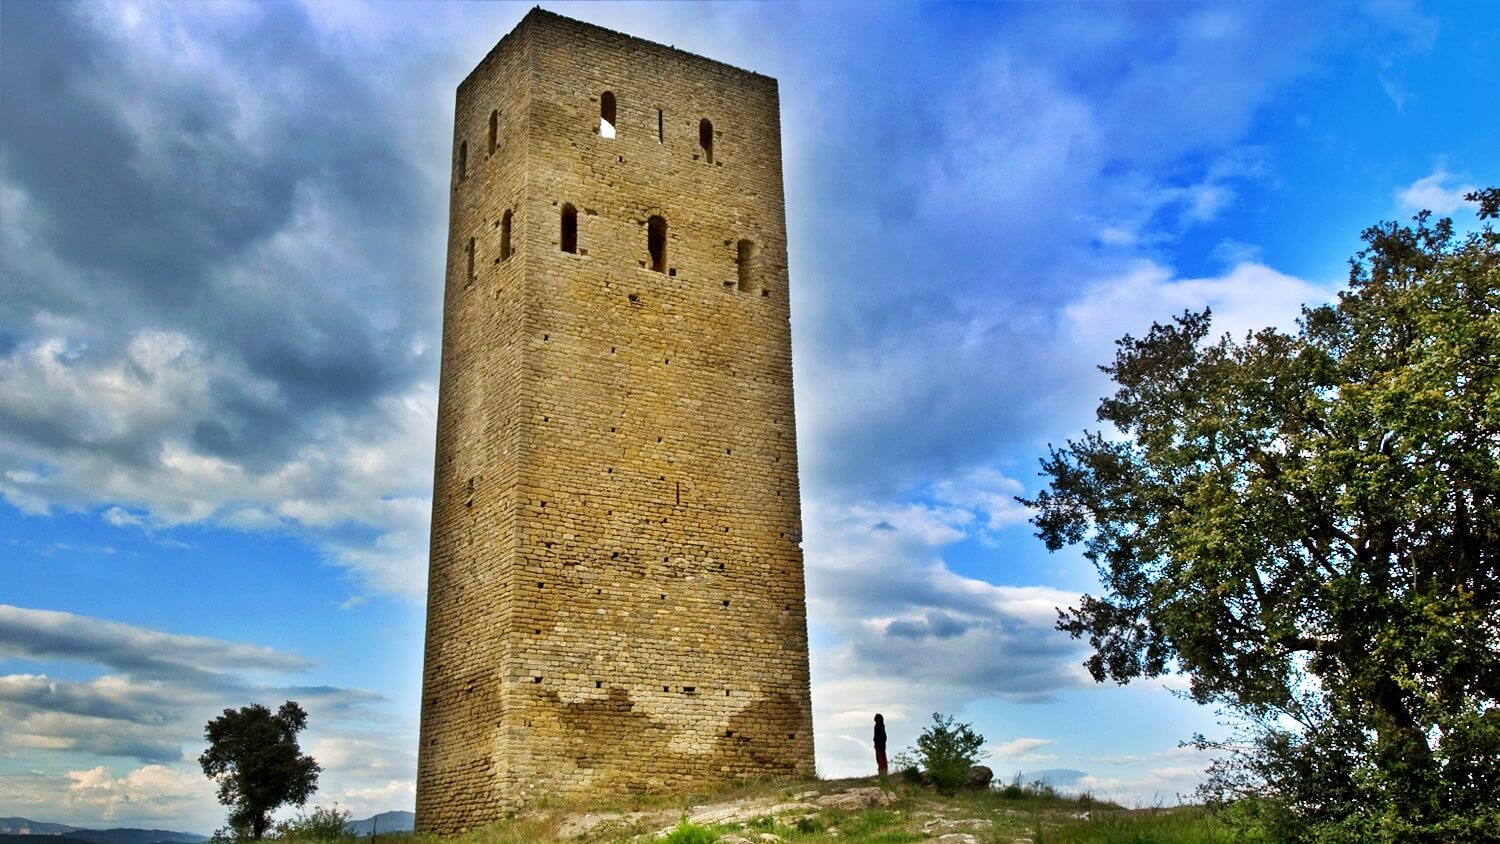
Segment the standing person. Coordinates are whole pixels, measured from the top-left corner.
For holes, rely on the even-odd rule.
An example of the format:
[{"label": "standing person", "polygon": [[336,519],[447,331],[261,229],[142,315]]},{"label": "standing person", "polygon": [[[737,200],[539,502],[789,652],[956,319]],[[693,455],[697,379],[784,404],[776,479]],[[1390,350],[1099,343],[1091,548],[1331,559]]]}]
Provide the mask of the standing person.
[{"label": "standing person", "polygon": [[874,715],[874,745],[879,777],[884,778],[888,773],[888,766],[886,752],[887,737],[883,717],[880,713]]}]

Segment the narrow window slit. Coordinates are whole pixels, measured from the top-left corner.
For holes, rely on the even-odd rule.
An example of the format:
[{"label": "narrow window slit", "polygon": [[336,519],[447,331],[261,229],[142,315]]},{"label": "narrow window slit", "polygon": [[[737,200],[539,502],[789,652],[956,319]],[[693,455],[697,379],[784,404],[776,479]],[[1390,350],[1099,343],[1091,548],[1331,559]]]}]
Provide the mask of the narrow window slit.
[{"label": "narrow window slit", "polygon": [[699,131],[699,142],[702,154],[708,164],[713,164],[713,159],[714,133],[712,121],[704,117],[700,122]]},{"label": "narrow window slit", "polygon": [[577,209],[570,203],[566,203],[562,206],[561,213],[560,247],[563,252],[576,254],[578,250]]},{"label": "narrow window slit", "polygon": [[651,269],[656,272],[665,272],[667,268],[667,222],[663,216],[653,215],[648,219],[648,253],[650,257]]},{"label": "narrow window slit", "polygon": [[611,139],[616,138],[616,97],[611,91],[604,91],[600,98],[600,122],[599,133],[601,137]]}]

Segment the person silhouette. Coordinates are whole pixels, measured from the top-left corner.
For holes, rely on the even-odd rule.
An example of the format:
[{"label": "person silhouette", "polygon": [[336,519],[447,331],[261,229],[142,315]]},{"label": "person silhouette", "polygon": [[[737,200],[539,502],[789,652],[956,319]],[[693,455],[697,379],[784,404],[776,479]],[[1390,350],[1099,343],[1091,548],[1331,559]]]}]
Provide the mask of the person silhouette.
[{"label": "person silhouette", "polygon": [[888,766],[886,752],[887,737],[882,714],[876,713],[874,717],[874,747],[879,776],[883,778],[888,775]]}]

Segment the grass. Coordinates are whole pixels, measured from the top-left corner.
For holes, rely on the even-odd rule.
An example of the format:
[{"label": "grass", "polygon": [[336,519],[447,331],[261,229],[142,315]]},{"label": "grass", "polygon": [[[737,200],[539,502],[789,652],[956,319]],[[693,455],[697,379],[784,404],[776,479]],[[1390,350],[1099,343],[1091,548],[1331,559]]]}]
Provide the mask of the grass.
[{"label": "grass", "polygon": [[759,836],[768,832],[787,844],[915,844],[953,833],[971,834],[979,844],[1007,844],[1028,839],[1034,844],[1231,844],[1262,844],[1261,839],[1239,837],[1214,815],[1198,807],[1128,810],[1103,800],[1062,795],[1042,785],[1006,787],[946,797],[893,777],[886,785],[899,798],[889,806],[852,811],[829,808],[795,811],[779,815],[749,813],[743,820],[720,824],[690,823],[688,817],[696,810],[740,800],[757,800],[770,804],[791,802],[793,795],[812,790],[824,794],[877,784],[874,780],[796,782],[776,781],[740,782],[687,795],[633,794],[602,801],[543,801],[510,818],[457,836],[381,834],[374,843],[362,838],[358,844],[533,844],[562,840],[559,833],[584,816],[610,816],[577,841],[621,843],[709,844],[729,836],[760,844]]}]

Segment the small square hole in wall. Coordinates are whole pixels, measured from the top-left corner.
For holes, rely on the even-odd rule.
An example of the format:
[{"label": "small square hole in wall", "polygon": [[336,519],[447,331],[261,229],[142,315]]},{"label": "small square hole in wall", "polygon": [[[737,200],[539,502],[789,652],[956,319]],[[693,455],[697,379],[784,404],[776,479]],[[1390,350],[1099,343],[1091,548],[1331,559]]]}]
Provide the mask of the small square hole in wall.
[{"label": "small square hole in wall", "polygon": [[667,692],[669,691],[669,687],[664,685],[662,688],[663,688],[663,692]]},{"label": "small square hole in wall", "polygon": [[682,689],[683,693],[686,694],[691,695],[696,693],[696,688],[692,686],[684,686]]},{"label": "small square hole in wall", "polygon": [[669,268],[668,275],[669,273],[669,277],[676,277],[676,272],[675,268]]},{"label": "small square hole in wall", "polygon": [[791,733],[793,734],[788,734],[788,739],[795,739],[796,736],[795,733]]},{"label": "small square hole in wall", "polygon": [[598,689],[602,688],[602,681],[596,681],[595,688]]},{"label": "small square hole in wall", "polygon": [[725,737],[731,737],[731,739],[734,735],[734,731],[732,730],[726,730],[725,733]]},{"label": "small square hole in wall", "polygon": [[537,676],[533,678],[535,684],[539,684],[543,682],[543,676]]},{"label": "small square hole in wall", "polygon": [[731,604],[729,600],[725,600],[721,602],[723,607],[727,607]]},{"label": "small square hole in wall", "polygon": [[762,299],[763,298],[768,298],[769,296],[769,291],[764,289],[761,292]]}]

